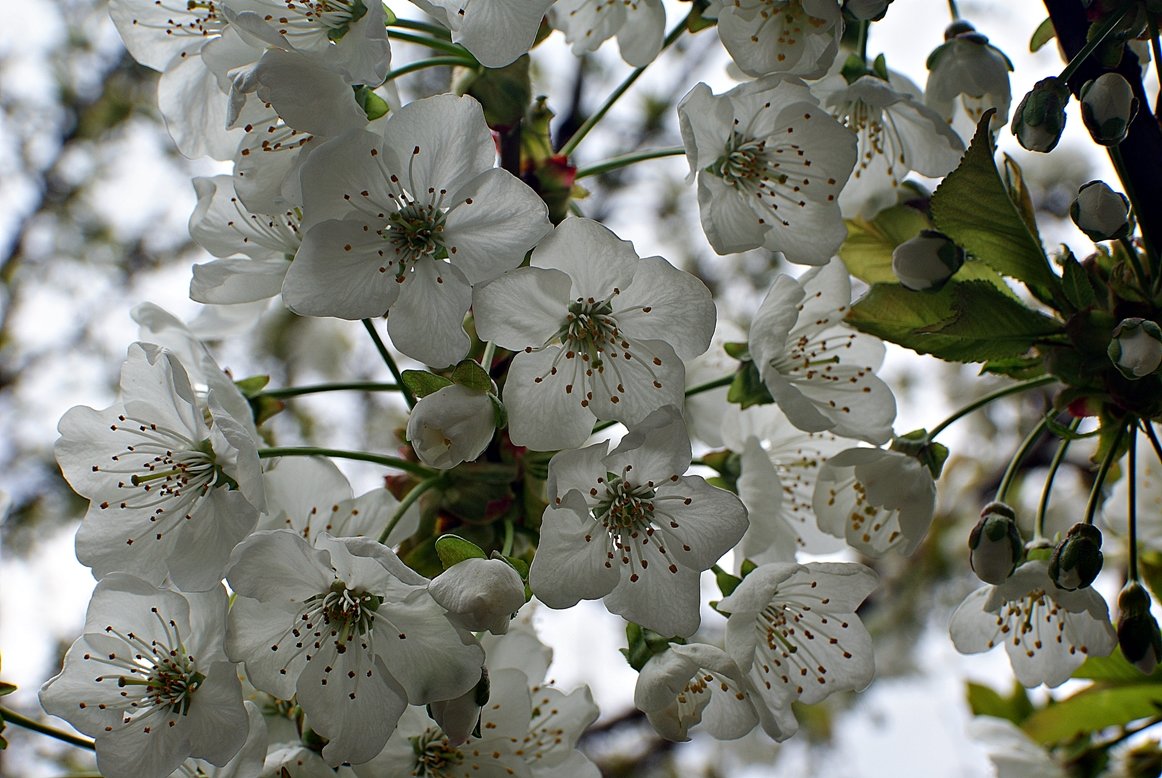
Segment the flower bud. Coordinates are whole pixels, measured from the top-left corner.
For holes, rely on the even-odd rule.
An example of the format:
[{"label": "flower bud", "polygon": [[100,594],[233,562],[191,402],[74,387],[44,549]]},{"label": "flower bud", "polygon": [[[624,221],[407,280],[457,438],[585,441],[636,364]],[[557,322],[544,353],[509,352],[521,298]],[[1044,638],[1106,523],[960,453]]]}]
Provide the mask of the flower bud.
[{"label": "flower bud", "polygon": [[1152,673],[1162,658],[1162,639],[1157,622],[1150,611],[1151,599],[1148,591],[1136,581],[1129,581],[1118,596],[1119,616],[1117,626],[1119,645],[1125,658],[1145,674]]},{"label": "flower bud", "polygon": [[492,399],[488,395],[457,384],[452,384],[421,398],[412,410],[407,427],[407,436],[421,461],[428,466],[443,469],[451,469],[462,462],[476,459],[491,441],[495,428],[495,413]]},{"label": "flower bud", "polygon": [[1125,319],[1114,329],[1107,352],[1111,360],[1120,372],[1128,379],[1136,380],[1156,372],[1162,363],[1162,329],[1153,321],[1134,317]]},{"label": "flower bud", "polygon": [[1030,92],[1025,95],[1015,112],[1011,128],[1022,147],[1032,151],[1049,152],[1057,145],[1063,131],[1066,119],[1065,110],[1070,95],[1068,89],[1062,81],[1056,77],[1049,77],[1038,82]]},{"label": "flower bud", "polygon": [[1083,121],[1095,142],[1105,146],[1116,145],[1124,139],[1138,108],[1138,101],[1126,79],[1118,73],[1108,72],[1084,84],[1079,93]]},{"label": "flower bud", "polygon": [[428,590],[434,600],[447,611],[450,620],[473,632],[486,630],[495,634],[505,634],[511,616],[525,604],[525,587],[519,575],[508,563],[500,559],[469,558],[453,565],[430,583]]},{"label": "flower bud", "polygon": [[1083,185],[1070,207],[1070,215],[1075,225],[1092,240],[1097,241],[1116,239],[1128,236],[1130,231],[1129,201],[1122,193],[1114,191],[1102,181],[1094,180]]},{"label": "flower bud", "polygon": [[919,235],[897,246],[892,254],[892,269],[904,287],[914,291],[938,291],[964,264],[964,251],[945,235],[934,230],[922,230]]},{"label": "flower bud", "polygon": [[971,532],[969,540],[970,564],[976,574],[983,582],[995,585],[1004,583],[1020,563],[1023,555],[1023,542],[1015,522],[1015,515],[1011,507],[1001,502],[991,502],[982,510],[980,520]]},{"label": "flower bud", "polygon": [[862,21],[877,21],[885,15],[888,6],[893,0],[845,0],[844,9],[852,18]]},{"label": "flower bud", "polygon": [[1091,524],[1077,523],[1067,532],[1065,539],[1054,548],[1047,572],[1058,588],[1072,591],[1090,586],[1102,568],[1103,556],[1100,550],[1102,540],[1101,531]]}]

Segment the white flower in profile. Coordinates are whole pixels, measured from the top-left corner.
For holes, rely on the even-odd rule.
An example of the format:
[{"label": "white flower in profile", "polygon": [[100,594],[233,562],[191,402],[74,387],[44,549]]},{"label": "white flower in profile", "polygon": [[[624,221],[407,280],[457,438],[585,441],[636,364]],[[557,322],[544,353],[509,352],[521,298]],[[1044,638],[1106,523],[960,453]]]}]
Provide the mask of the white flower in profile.
[{"label": "white flower in profile", "polygon": [[690,636],[699,626],[699,576],[739,541],[747,527],[746,509],[734,494],[711,486],[701,477],[683,475],[690,463],[690,441],[678,410],[667,405],[633,426],[615,449],[609,452],[607,443],[561,452],[550,461],[547,489],[550,502],[542,519],[541,540],[530,570],[530,586],[538,598],[552,608],[569,608],[582,599],[602,598],[609,611],[664,635]]},{"label": "white flower in profile", "polygon": [[942,116],[948,124],[953,124],[959,106],[974,126],[979,122],[985,110],[995,107],[996,113],[990,122],[993,128],[1003,127],[1007,123],[1011,101],[1011,91],[1009,73],[1014,68],[1006,55],[990,43],[986,36],[976,31],[972,25],[959,19],[945,31],[945,41],[932,52],[927,61],[929,73],[924,96],[926,104]]},{"label": "white flower in profile", "polygon": [[661,0],[558,0],[553,8],[552,18],[556,28],[562,30],[575,55],[579,56],[596,51],[608,38],[616,36],[623,61],[635,67],[644,67],[656,58],[662,47],[666,16]]},{"label": "white flower in profile", "polygon": [[742,410],[732,404],[725,413],[722,428],[724,442],[727,448],[740,453],[741,472],[737,481],[738,494],[748,510],[750,525],[740,544],[736,560],[739,565],[747,559],[759,564],[770,562],[794,562],[799,551],[820,554],[839,550],[844,544],[819,528],[812,504],[816,481],[823,463],[846,443],[827,432],[804,432],[793,426],[778,406],[771,403]]},{"label": "white flower in profile", "polygon": [[553,0],[415,0],[415,4],[451,31],[453,40],[462,45],[482,64],[490,69],[504,67],[529,51],[535,40],[545,14],[553,4]]},{"label": "white flower in profile", "polygon": [[678,105],[680,128],[690,166],[690,178],[697,177],[699,209],[703,230],[716,253],[727,254],[761,247],[782,252],[790,262],[815,265],[827,263],[846,236],[837,198],[856,161],[854,135],[829,116],[806,86],[797,81],[770,77],[743,84],[722,95],[713,95],[707,84],[697,84]]},{"label": "white flower in profile", "polygon": [[821,268],[813,268],[798,279],[779,275],[761,304],[750,328],[749,351],[770,393],[793,425],[807,432],[828,432],[877,444],[888,441],[896,411],[895,400],[888,386],[875,375],[886,351],[882,341],[843,325],[843,320],[851,301],[851,280],[842,262],[838,258]]},{"label": "white flower in profile", "polygon": [[409,416],[406,434],[420,460],[429,466],[444,470],[453,468],[463,462],[476,460],[492,440],[496,427],[496,412],[493,400],[488,394],[457,384],[451,384],[419,399]]},{"label": "white flower in profile", "polygon": [[1063,684],[1088,656],[1108,656],[1117,644],[1117,636],[1110,622],[1107,602],[1090,587],[1071,591],[1059,589],[1049,577],[1045,560],[1032,560],[1019,567],[1002,585],[982,587],[970,594],[953,613],[949,627],[952,640],[958,651],[967,654],[985,652],[1003,643],[1017,680],[1026,687],[1034,687],[1043,683],[1052,688]]},{"label": "white flower in profile", "polygon": [[692,643],[684,645],[671,645],[669,649],[652,657],[641,670],[635,687],[634,704],[647,718],[658,733],[668,740],[682,742],[689,740],[689,729],[699,724],[717,740],[731,740],[739,738],[750,732],[760,721],[741,669],[724,651],[708,644]]},{"label": "white flower in profile", "polygon": [[237,755],[247,737],[248,719],[236,670],[222,650],[228,596],[222,587],[186,595],[158,588],[134,576],[119,572],[98,582],[88,609],[84,631],[67,652],[62,672],[42,686],[39,700],[46,711],[66,719],[81,732],[94,738],[98,769],[109,778],[164,778],[191,756],[221,766]]},{"label": "white flower in profile", "polygon": [[843,75],[834,74],[814,84],[812,88],[826,109],[858,137],[858,158],[854,171],[838,199],[845,216],[872,217],[883,208],[896,203],[901,183],[911,171],[930,177],[941,177],[956,167],[964,150],[963,142],[938,113],[924,104],[920,90],[904,76],[892,72],[890,81],[875,75],[864,75],[849,83]]},{"label": "white flower in profile", "polygon": [[121,374],[121,401],[101,411],[79,405],[69,410],[60,421],[55,454],[68,483],[91,503],[76,537],[77,556],[99,579],[115,571],[130,571],[156,585],[168,576],[183,591],[208,590],[219,583],[232,549],[253,529],[264,503],[256,436],[246,403],[227,376],[215,367],[204,374],[210,384],[196,393],[186,369],[173,353],[141,342],[131,346]]},{"label": "white flower in profile", "polygon": [[915,457],[894,450],[860,447],[845,450],[828,459],[819,472],[812,504],[821,530],[843,539],[855,549],[870,556],[879,556],[896,547],[906,554],[912,554],[926,535],[935,512],[936,486],[929,469]]},{"label": "white flower in profile", "polygon": [[453,565],[431,581],[427,589],[436,602],[447,611],[449,619],[472,632],[488,631],[496,635],[506,633],[511,618],[525,603],[525,586],[516,570],[503,559],[469,558]]},{"label": "white flower in profile", "polygon": [[734,61],[743,72],[754,77],[777,74],[813,79],[824,75],[836,57],[844,26],[842,11],[838,0],[721,0],[717,29],[720,39]]},{"label": "white flower in profile", "polygon": [[751,572],[717,607],[729,614],[726,633],[726,650],[748,677],[764,731],[780,742],[796,732],[798,725],[790,706],[793,701],[814,705],[836,691],[861,690],[872,681],[875,665],[870,635],[854,611],[876,587],[877,577],[871,569],[859,564],[814,562],[804,565],[781,563],[762,565]]},{"label": "white flower in profile", "polygon": [[470,345],[462,323],[471,303],[472,288],[520,265],[526,252],[550,229],[546,206],[532,190],[509,172],[494,167],[496,150],[479,103],[469,97],[440,95],[411,103],[388,117],[379,134],[364,130],[347,133],[314,150],[302,167],[302,180],[311,182],[304,190],[304,238],[283,286],[283,299],[293,311],[305,315],[360,319],[388,315],[387,329],[396,348],[425,364],[442,367],[461,359]]},{"label": "white flower in profile", "polygon": [[427,591],[427,580],[410,570],[386,547],[367,539],[335,539],[323,533],[315,537],[313,545],[292,531],[276,530],[254,533],[237,548],[226,576],[235,594],[225,646],[228,656],[245,663],[248,679],[258,688],[284,700],[295,695],[315,730],[330,741],[321,752],[329,764],[367,762],[382,748],[407,704],[455,698],[474,686],[480,677],[484,653],[469,634],[452,625]]},{"label": "white flower in profile", "polygon": [[716,313],[709,291],[699,279],[675,268],[661,257],[639,258],[632,246],[595,221],[568,217],[534,249],[529,267],[517,269],[474,291],[473,306],[479,336],[518,353],[514,356],[502,395],[509,417],[509,436],[514,444],[544,451],[580,446],[588,438],[595,419],[636,424],[662,405],[682,405],[685,375],[683,361],[707,350],[714,329]]},{"label": "white flower in profile", "polygon": [[984,748],[996,771],[997,778],[1068,778],[1068,773],[1049,754],[1044,747],[1034,741],[1012,722],[1006,719],[989,716],[977,716],[968,723],[968,733],[972,740]]}]

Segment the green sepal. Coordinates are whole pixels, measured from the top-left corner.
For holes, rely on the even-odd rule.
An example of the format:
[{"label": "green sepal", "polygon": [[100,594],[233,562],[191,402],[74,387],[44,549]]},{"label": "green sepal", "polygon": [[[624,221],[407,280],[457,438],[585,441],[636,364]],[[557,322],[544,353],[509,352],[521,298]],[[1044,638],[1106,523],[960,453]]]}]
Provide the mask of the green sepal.
[{"label": "green sepal", "polygon": [[280,399],[267,396],[260,396],[249,399],[252,413],[256,426],[260,426],[265,422],[285,409],[286,403]]},{"label": "green sepal", "polygon": [[404,370],[401,376],[403,385],[418,399],[426,396],[453,384],[453,380],[421,370]]},{"label": "green sepal", "polygon": [[741,361],[751,361],[749,353],[749,342],[728,342],[723,345],[724,352],[732,358]]},{"label": "green sepal", "polygon": [[880,53],[875,59],[872,64],[872,73],[878,77],[885,81],[890,81],[890,77],[884,54]]},{"label": "green sepal", "polygon": [[733,575],[717,567],[713,570],[717,586],[724,597],[730,596],[742,582],[741,578]]},{"label": "green sepal", "polygon": [[494,426],[498,429],[503,429],[507,427],[507,421],[508,421],[506,408],[499,398],[494,394],[490,392],[488,395],[492,405],[494,418]]},{"label": "green sepal", "polygon": [[491,393],[494,389],[494,385],[488,373],[475,361],[471,359],[464,359],[455,366],[450,377],[453,383],[482,394]]},{"label": "green sepal", "polygon": [[739,405],[743,409],[756,405],[769,404],[775,402],[762,379],[756,366],[753,361],[747,361],[742,363],[729,388],[727,398],[728,402]]},{"label": "green sepal", "polygon": [[756,563],[749,559],[745,559],[740,567],[740,572],[742,577],[745,578],[759,566]]},{"label": "green sepal", "polygon": [[269,383],[270,379],[270,375],[257,375],[237,380],[234,383],[244,397],[251,399],[261,392]]},{"label": "green sepal", "polygon": [[717,24],[717,18],[710,18],[705,15],[705,11],[709,8],[709,4],[704,0],[694,0],[691,11],[686,18],[686,28],[688,32],[695,33]]},{"label": "green sepal", "polygon": [[921,428],[897,437],[891,442],[890,449],[904,453],[915,458],[927,467],[934,480],[939,479],[945,462],[949,455],[949,449],[945,446],[930,439],[926,429]]},{"label": "green sepal", "polygon": [[1004,696],[990,687],[969,681],[966,685],[966,694],[969,707],[974,716],[989,716],[1006,719],[1019,726],[1035,709],[1025,688],[1015,683],[1012,691],[1008,696]]},{"label": "green sepal", "polygon": [[650,658],[667,650],[671,643],[684,644],[685,640],[678,638],[667,638],[658,633],[643,627],[633,622],[627,622],[626,630],[627,642],[627,648],[619,649],[631,667],[640,672]]},{"label": "green sepal", "polygon": [[1029,52],[1035,53],[1056,37],[1056,32],[1051,18],[1046,18],[1036,29],[1031,36],[1029,44]]},{"label": "green sepal", "polygon": [[1062,280],[1064,295],[1075,310],[1082,311],[1099,305],[1100,301],[1089,275],[1071,251],[1066,248],[1064,255],[1059,259],[1063,272]]},{"label": "green sepal", "polygon": [[373,121],[386,115],[390,110],[388,103],[370,87],[363,85],[355,86],[355,98],[357,103],[362,109],[367,117],[368,121]]},{"label": "green sepal", "polygon": [[455,534],[445,534],[436,539],[434,546],[444,571],[463,561],[476,558],[486,559],[487,555],[478,545]]}]

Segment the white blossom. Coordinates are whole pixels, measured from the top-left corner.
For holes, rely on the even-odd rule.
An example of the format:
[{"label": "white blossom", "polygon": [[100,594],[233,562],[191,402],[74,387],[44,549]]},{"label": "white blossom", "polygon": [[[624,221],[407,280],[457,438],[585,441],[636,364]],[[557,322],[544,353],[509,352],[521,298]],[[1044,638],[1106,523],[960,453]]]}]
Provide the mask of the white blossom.
[{"label": "white blossom", "polygon": [[596,51],[599,46],[611,37],[616,36],[623,61],[635,67],[645,67],[656,58],[662,47],[666,17],[661,0],[558,0],[553,8],[554,26],[563,31],[576,57]]},{"label": "white blossom", "polygon": [[415,4],[450,30],[454,41],[464,46],[480,63],[489,68],[504,67],[529,51],[535,40],[544,15],[553,4],[553,0],[415,0]]},{"label": "white blossom", "polygon": [[689,740],[688,729],[699,724],[712,736],[720,740],[733,740],[747,734],[758,724],[759,718],[741,670],[733,659],[720,649],[706,644],[692,643],[684,645],[675,645],[650,659],[641,670],[635,689],[634,705],[643,711],[657,732],[666,739],[681,742]]},{"label": "white blossom", "polygon": [[774,73],[812,79],[824,75],[835,59],[844,28],[842,12],[838,0],[720,0],[722,7],[718,14],[718,34],[724,46],[740,69],[748,75],[756,77]]},{"label": "white blossom", "polygon": [[420,460],[429,466],[444,470],[453,468],[463,462],[476,460],[492,440],[496,427],[494,401],[489,395],[458,384],[451,384],[419,399],[408,418],[407,437]]},{"label": "white blossom", "polygon": [[507,562],[501,559],[470,558],[454,564],[429,583],[428,590],[434,600],[447,610],[450,620],[472,632],[487,631],[497,635],[507,631],[510,619],[525,603],[525,586],[516,570]]}]

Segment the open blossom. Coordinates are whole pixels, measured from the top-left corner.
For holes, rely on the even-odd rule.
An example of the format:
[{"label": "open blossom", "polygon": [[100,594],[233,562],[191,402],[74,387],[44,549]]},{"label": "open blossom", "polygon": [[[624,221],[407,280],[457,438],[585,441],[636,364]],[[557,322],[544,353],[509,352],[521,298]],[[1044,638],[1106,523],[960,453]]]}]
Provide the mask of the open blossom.
[{"label": "open blossom", "polygon": [[665,739],[681,742],[689,740],[688,729],[699,724],[717,740],[737,739],[748,733],[758,724],[759,718],[742,672],[735,661],[722,650],[708,644],[692,643],[683,645],[673,645],[667,650],[651,658],[640,671],[634,695],[634,705],[644,712],[654,729]]},{"label": "open blossom", "polygon": [[843,16],[838,0],[720,0],[722,7],[718,14],[718,35],[734,62],[746,74],[757,77],[775,73],[810,79],[824,75],[835,59],[844,28]]},{"label": "open blossom", "polygon": [[995,108],[997,112],[990,123],[996,129],[1007,123],[1011,100],[1009,72],[1014,68],[1004,53],[990,43],[986,36],[976,31],[972,25],[962,20],[957,20],[945,31],[945,42],[932,52],[927,61],[929,74],[925,90],[925,103],[936,111],[951,125],[958,102],[974,125],[978,122],[986,109]]},{"label": "open blossom", "polygon": [[818,703],[836,691],[864,689],[872,680],[875,667],[871,638],[855,611],[876,586],[876,573],[856,563],[776,563],[760,566],[745,577],[736,589],[719,603],[719,609],[729,614],[726,635],[726,651],[748,677],[764,731],[779,742],[796,733],[798,726],[790,702]]},{"label": "open blossom", "polygon": [[474,310],[478,334],[515,353],[502,395],[509,417],[509,435],[513,443],[544,451],[580,446],[590,434],[595,418],[635,424],[663,405],[681,405],[684,392],[684,360],[707,350],[717,316],[709,291],[696,277],[675,268],[661,257],[639,259],[632,245],[593,220],[568,218],[534,250],[529,267],[517,269],[474,291]]},{"label": "open blossom", "polygon": [[249,728],[237,672],[222,650],[228,600],[223,587],[186,595],[163,589],[121,572],[99,581],[88,609],[84,633],[68,650],[62,672],[45,684],[39,696],[45,711],[63,718],[94,739],[98,768],[107,778],[165,778],[190,756],[221,766],[233,758],[243,746]]},{"label": "open blossom", "polygon": [[528,249],[550,229],[544,202],[527,186],[506,171],[494,167],[496,152],[480,106],[473,98],[441,95],[414,102],[391,114],[379,134],[361,129],[338,137],[315,150],[304,164],[301,179],[311,183],[304,191],[304,238],[283,285],[284,302],[295,312],[305,315],[361,319],[388,315],[387,331],[398,349],[414,359],[439,367],[457,362],[469,348],[462,321],[471,304],[472,287],[519,265]]},{"label": "open blossom", "polygon": [[530,585],[537,597],[552,608],[568,608],[581,600],[601,597],[609,610],[664,635],[690,636],[699,626],[699,574],[710,567],[742,537],[747,525],[746,510],[735,495],[709,485],[702,477],[683,475],[690,463],[690,442],[679,412],[667,405],[634,426],[612,452],[604,442],[578,450],[563,451],[550,461],[548,487],[550,502],[542,518],[541,541],[530,570]]},{"label": "open blossom", "polygon": [[665,11],[660,0],[558,0],[553,9],[554,26],[562,30],[575,55],[580,56],[593,51],[611,37],[617,37],[622,58],[633,67],[644,67],[653,61],[661,50],[666,18]]},{"label": "open blossom", "polygon": [[751,325],[749,350],[770,393],[791,422],[802,431],[826,431],[879,444],[888,441],[896,411],[895,400],[888,386],[875,375],[886,351],[881,341],[845,326],[842,320],[851,303],[851,280],[842,262],[834,259],[827,266],[810,270],[798,279],[779,275],[761,304]]},{"label": "open blossom", "polygon": [[815,265],[826,264],[847,235],[836,200],[856,161],[854,135],[830,117],[803,83],[771,77],[744,84],[722,95],[713,95],[706,84],[697,84],[678,105],[681,132],[690,166],[690,178],[697,177],[701,222],[709,242],[720,255],[762,247],[784,253],[790,262]]},{"label": "open blossom", "polygon": [[415,4],[451,31],[453,40],[462,45],[482,64],[490,69],[504,67],[529,51],[535,40],[543,18],[554,0],[416,0]]},{"label": "open blossom", "polygon": [[212,589],[220,581],[231,551],[254,527],[264,502],[256,439],[249,413],[237,389],[219,369],[206,371],[209,387],[196,393],[185,368],[172,353],[141,343],[132,345],[121,373],[121,401],[102,411],[82,406],[71,408],[60,421],[56,457],[70,485],[91,502],[76,539],[78,557],[99,579],[115,571],[131,571],[157,585],[168,575],[179,588],[189,591]]},{"label": "open blossom", "polygon": [[1022,565],[1003,584],[986,586],[971,593],[954,612],[949,627],[953,643],[961,653],[980,653],[1003,643],[1017,680],[1027,688],[1045,684],[1053,688],[1064,683],[1088,656],[1108,656],[1117,644],[1117,636],[1110,622],[1107,602],[1091,588],[1069,591],[1058,588],[1048,576],[1046,561],[1032,560]]}]

